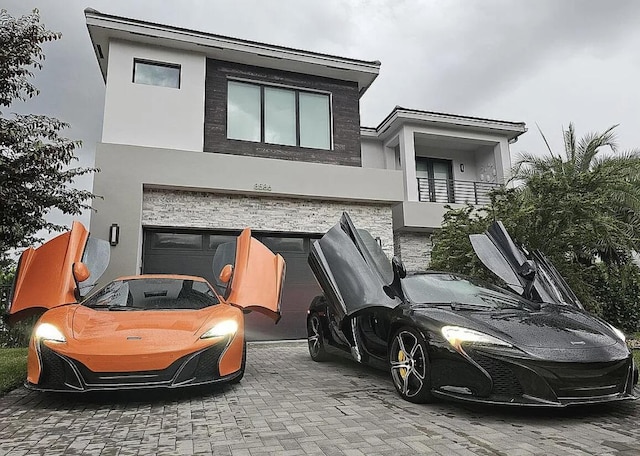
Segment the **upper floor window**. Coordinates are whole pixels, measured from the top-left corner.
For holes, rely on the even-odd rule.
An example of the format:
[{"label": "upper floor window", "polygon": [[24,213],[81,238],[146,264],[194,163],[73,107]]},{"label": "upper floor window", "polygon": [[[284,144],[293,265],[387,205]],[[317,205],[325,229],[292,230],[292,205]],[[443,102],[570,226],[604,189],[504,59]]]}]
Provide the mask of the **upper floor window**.
[{"label": "upper floor window", "polygon": [[331,149],[330,95],[270,86],[265,86],[235,81],[228,81],[227,130],[227,138],[249,141],[322,149]]},{"label": "upper floor window", "polygon": [[180,88],[180,75],[181,69],[180,65],[136,59],[134,59],[133,82],[135,83],[175,88]]}]

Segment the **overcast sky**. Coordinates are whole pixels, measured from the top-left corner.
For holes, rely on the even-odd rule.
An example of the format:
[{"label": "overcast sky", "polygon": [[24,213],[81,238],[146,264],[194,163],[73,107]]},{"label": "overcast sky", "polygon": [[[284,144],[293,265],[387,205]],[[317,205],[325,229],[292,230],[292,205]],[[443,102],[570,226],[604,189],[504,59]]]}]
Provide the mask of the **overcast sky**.
[{"label": "overcast sky", "polygon": [[[42,94],[25,105],[13,106],[12,111],[52,115],[73,125],[66,135],[85,142],[78,154],[82,165],[92,164],[96,141],[100,140],[105,86],[88,36],[83,10],[87,6],[105,13],[223,35],[365,60],[381,60],[380,75],[361,100],[361,121],[363,126],[377,126],[395,106],[527,123],[528,130],[511,149],[513,162],[520,152],[544,153],[546,149],[536,126],[540,126],[556,151],[562,149],[561,129],[574,121],[579,137],[590,131],[602,131],[616,123],[619,144],[623,150],[640,147],[640,1],[631,0],[422,0],[252,0],[135,0],[2,0],[2,7],[15,17],[38,7],[43,22],[50,30],[62,32],[64,38],[44,46],[47,58],[35,81]],[[91,181],[87,179],[79,184],[90,189]]]}]

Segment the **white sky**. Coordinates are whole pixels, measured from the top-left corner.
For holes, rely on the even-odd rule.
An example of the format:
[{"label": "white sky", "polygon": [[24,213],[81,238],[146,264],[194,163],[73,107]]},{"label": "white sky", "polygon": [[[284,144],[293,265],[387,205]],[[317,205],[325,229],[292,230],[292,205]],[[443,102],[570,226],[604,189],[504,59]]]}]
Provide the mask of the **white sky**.
[{"label": "white sky", "polygon": [[[422,0],[231,0],[135,0],[3,0],[1,7],[16,17],[38,7],[43,24],[50,30],[62,32],[63,39],[45,45],[45,68],[34,79],[42,94],[26,104],[4,111],[29,112],[54,116],[73,125],[66,135],[85,143],[78,153],[81,165],[92,164],[95,145],[100,139],[103,108],[104,86],[85,26],[84,7],[91,7],[101,12],[239,38],[365,60],[380,60],[382,65],[379,77],[361,100],[361,124],[376,127],[395,106],[512,121],[524,121],[529,129],[511,149],[514,162],[519,152],[546,153],[546,148],[536,128],[539,124],[556,152],[562,149],[561,129],[574,121],[579,138],[590,131],[602,131],[616,123],[619,144],[623,150],[640,147],[640,2],[633,0]],[[83,179],[79,185],[90,189],[91,179]]]}]

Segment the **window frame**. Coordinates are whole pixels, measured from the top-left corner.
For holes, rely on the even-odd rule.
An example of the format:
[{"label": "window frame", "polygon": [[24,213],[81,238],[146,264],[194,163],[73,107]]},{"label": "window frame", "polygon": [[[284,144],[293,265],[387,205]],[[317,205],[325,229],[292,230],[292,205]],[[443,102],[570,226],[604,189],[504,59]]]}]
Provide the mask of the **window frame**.
[{"label": "window frame", "polygon": [[[181,88],[182,77],[182,73],[181,64],[171,63],[139,58],[134,57],[133,61],[132,78],[132,83],[157,87],[161,87],[180,90]],[[178,69],[178,74],[177,87],[155,84],[149,84],[142,82],[136,82],[136,66],[138,63],[153,66],[174,69]]]},{"label": "window frame", "polygon": [[[328,91],[316,90],[281,84],[269,83],[242,78],[228,77],[226,80],[226,106],[225,129],[225,136],[227,140],[249,142],[287,147],[293,147],[307,149],[332,151],[334,146],[333,139],[333,94]],[[256,141],[248,139],[229,138],[229,83],[232,82],[249,85],[256,87],[260,90],[260,114],[259,118],[260,130],[260,140]],[[294,93],[295,115],[295,134],[296,144],[292,145],[275,143],[265,141],[265,117],[266,111],[265,88],[274,88],[292,91]],[[300,124],[300,93],[326,96],[328,103],[328,131],[329,139],[327,148],[304,146],[300,144],[301,137]]]}]

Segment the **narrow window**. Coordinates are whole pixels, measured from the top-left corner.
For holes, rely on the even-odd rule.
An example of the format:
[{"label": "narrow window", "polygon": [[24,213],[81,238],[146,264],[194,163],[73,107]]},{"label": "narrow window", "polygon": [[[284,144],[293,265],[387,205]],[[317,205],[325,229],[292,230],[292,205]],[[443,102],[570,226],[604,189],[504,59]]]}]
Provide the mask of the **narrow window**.
[{"label": "narrow window", "polygon": [[147,61],[134,59],[133,83],[175,88],[180,88],[180,77],[181,69],[180,65],[158,62]]},{"label": "narrow window", "polygon": [[269,143],[296,146],[296,124],[295,91],[266,87],[264,90],[264,142]]},{"label": "narrow window", "polygon": [[254,85],[230,81],[228,85],[227,128],[227,138],[259,142],[261,141],[261,98],[260,87]]},{"label": "narrow window", "polygon": [[300,146],[321,149],[330,149],[330,122],[329,99],[328,95],[301,92],[299,95],[299,111],[300,133]]}]

